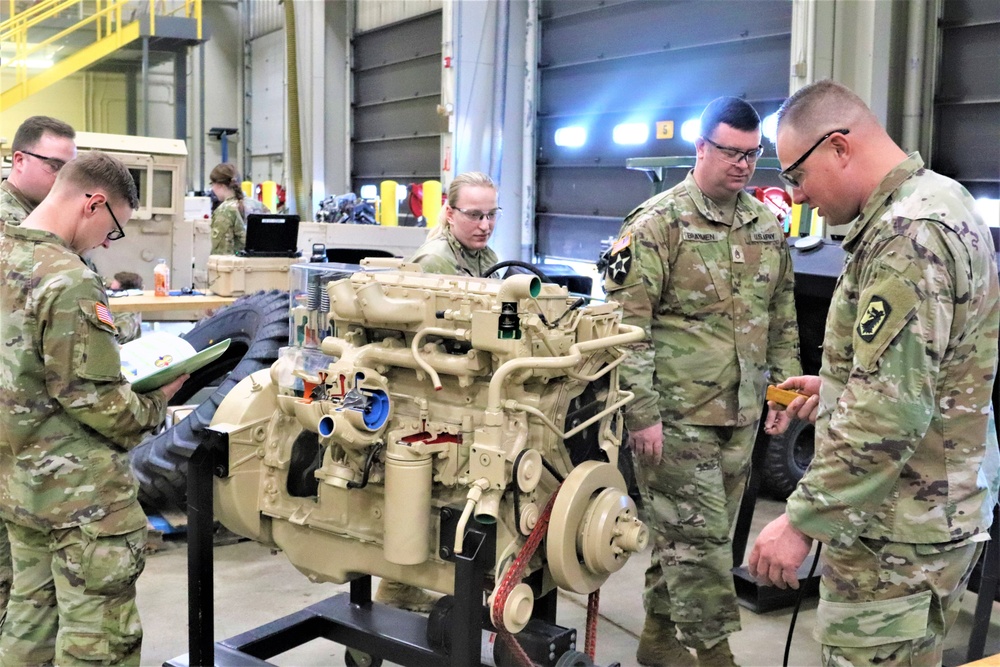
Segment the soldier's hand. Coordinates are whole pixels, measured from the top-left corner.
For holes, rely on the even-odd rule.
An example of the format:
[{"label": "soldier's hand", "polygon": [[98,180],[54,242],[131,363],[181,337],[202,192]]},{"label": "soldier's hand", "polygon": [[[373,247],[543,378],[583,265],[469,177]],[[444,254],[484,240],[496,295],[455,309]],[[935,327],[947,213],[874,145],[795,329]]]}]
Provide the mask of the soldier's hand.
[{"label": "soldier's hand", "polygon": [[765,421],[764,430],[769,435],[776,435],[784,433],[791,421],[791,414],[787,411],[785,407],[778,404],[773,401],[768,401],[768,412]]},{"label": "soldier's hand", "polygon": [[811,550],[812,539],[798,530],[790,523],[787,514],[783,514],[763,528],[755,541],[748,562],[748,572],[762,584],[770,585],[783,589],[790,587],[796,590],[799,586],[797,570]]},{"label": "soldier's hand", "polygon": [[[794,391],[804,395],[794,399],[783,409],[789,418],[794,417],[813,423],[816,421],[819,404],[819,394],[821,382],[819,376],[795,376],[787,379],[776,387]],[[772,411],[780,408],[780,406],[767,402]],[[781,433],[784,429],[775,432]]]},{"label": "soldier's hand", "polygon": [[165,395],[168,401],[172,398],[184,383],[190,376],[189,374],[185,374],[170,383],[159,388]]},{"label": "soldier's hand", "polygon": [[658,465],[662,456],[662,423],[658,422],[653,425],[637,431],[629,431],[629,443],[635,455],[639,457],[641,462],[654,465]]}]

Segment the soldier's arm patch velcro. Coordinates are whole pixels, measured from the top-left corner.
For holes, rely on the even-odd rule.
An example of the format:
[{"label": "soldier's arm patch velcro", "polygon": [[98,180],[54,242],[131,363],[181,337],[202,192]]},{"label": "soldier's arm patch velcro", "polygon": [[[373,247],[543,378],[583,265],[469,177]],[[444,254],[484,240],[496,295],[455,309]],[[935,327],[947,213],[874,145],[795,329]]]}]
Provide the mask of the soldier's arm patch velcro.
[{"label": "soldier's arm patch velcro", "polygon": [[619,285],[623,284],[631,269],[632,265],[632,252],[631,248],[632,240],[632,235],[630,231],[617,240],[611,249],[606,274],[610,280]]},{"label": "soldier's arm patch velcro", "polygon": [[869,371],[874,369],[883,353],[905,328],[916,312],[919,298],[914,285],[896,274],[893,278],[881,281],[873,289],[865,291],[859,300],[861,307],[858,312],[854,338],[855,358],[860,367]]}]

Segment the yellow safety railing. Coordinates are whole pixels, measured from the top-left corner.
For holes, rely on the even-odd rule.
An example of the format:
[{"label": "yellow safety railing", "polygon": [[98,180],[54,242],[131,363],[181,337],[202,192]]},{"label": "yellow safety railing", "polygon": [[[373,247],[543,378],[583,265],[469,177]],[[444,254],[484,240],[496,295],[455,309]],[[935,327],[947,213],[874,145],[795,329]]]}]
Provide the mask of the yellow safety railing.
[{"label": "yellow safety railing", "polygon": [[[10,17],[0,23],[0,45],[13,45],[13,54],[5,52],[0,62],[0,75],[4,88],[0,96],[0,109],[6,109],[22,99],[95,62],[140,37],[140,20],[123,20],[123,9],[136,10],[142,8],[147,1],[125,0],[42,0],[17,13],[16,0],[8,0]],[[167,0],[148,0],[148,36],[155,36],[156,17],[177,16],[195,20],[197,40],[202,38],[202,13],[201,0],[174,0],[168,4]],[[33,76],[29,76],[32,59],[50,52],[55,46],[64,48],[71,42],[84,45]],[[67,14],[74,14],[82,18],[64,28]],[[42,40],[32,42],[29,36],[44,33]]]}]

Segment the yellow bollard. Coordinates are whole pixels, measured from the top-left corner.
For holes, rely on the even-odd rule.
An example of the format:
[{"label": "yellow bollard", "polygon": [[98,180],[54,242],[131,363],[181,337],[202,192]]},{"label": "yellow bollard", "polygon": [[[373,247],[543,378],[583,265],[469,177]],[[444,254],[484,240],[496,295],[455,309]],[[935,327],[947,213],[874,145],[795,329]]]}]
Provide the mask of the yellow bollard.
[{"label": "yellow bollard", "polygon": [[802,212],[802,204],[793,204],[791,212],[790,236],[797,239],[800,235]]},{"label": "yellow bollard", "polygon": [[422,214],[426,221],[427,228],[437,227],[440,210],[442,207],[442,185],[440,181],[431,180],[423,182],[423,201]]},{"label": "yellow bollard", "polygon": [[271,212],[276,212],[278,204],[277,191],[277,182],[268,180],[270,181],[265,181],[261,184],[262,202]]},{"label": "yellow bollard", "polygon": [[824,236],[825,226],[823,217],[818,214],[818,209],[812,209],[811,213],[810,234],[814,236]]},{"label": "yellow bollard", "polygon": [[381,218],[379,221],[382,226],[398,226],[398,212],[399,204],[397,198],[397,191],[398,183],[391,180],[386,180],[381,182],[380,187],[380,194],[382,203],[381,210]]},{"label": "yellow bollard", "polygon": [[245,196],[245,197],[254,198],[254,187],[252,181],[242,181],[241,188]]}]

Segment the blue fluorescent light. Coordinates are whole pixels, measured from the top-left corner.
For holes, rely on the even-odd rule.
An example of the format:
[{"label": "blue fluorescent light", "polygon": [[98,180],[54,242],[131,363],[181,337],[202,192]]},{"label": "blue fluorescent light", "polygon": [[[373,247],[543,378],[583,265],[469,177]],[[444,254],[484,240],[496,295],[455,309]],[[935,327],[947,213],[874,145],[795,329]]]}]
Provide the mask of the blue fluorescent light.
[{"label": "blue fluorescent light", "polygon": [[692,143],[700,136],[700,119],[689,119],[681,124],[681,136],[683,140]]},{"label": "blue fluorescent light", "polygon": [[649,126],[645,123],[622,123],[614,127],[613,132],[613,140],[616,144],[623,145],[637,145],[645,143],[649,136]]},{"label": "blue fluorescent light", "polygon": [[574,148],[578,148],[586,144],[587,134],[586,128],[579,126],[568,126],[559,128],[555,131],[554,140],[556,145],[561,147]]}]

